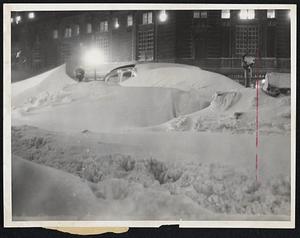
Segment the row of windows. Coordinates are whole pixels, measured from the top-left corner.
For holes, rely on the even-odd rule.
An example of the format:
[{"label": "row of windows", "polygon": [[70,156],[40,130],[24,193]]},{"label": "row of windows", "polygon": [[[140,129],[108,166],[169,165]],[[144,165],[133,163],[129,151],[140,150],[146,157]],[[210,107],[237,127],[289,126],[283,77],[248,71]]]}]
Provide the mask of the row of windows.
[{"label": "row of windows", "polygon": [[[251,9],[243,9],[242,11],[241,9],[239,15],[240,19],[254,19],[255,17],[255,10]],[[208,11],[198,11],[198,10],[193,12],[193,18],[207,18],[208,16]],[[230,10],[225,9],[227,10],[221,10],[221,18],[224,19],[230,19]],[[268,9],[267,12],[267,18],[271,19],[275,18],[275,10],[272,9]]]},{"label": "row of windows", "polygon": [[[242,11],[241,9],[239,15],[240,19],[254,19],[255,17],[255,10],[247,9],[243,9]],[[70,27],[65,28],[64,34],[64,38],[69,38],[73,36],[78,36],[80,33],[80,27],[79,25],[75,25],[74,29],[74,33],[72,33],[72,28]],[[144,25],[153,23],[153,13],[151,12],[146,12],[142,14],[142,24]],[[198,11],[193,11],[193,18],[207,18],[208,16],[208,11],[196,10]],[[107,19],[106,21],[101,21],[100,24],[99,31],[102,32],[108,32],[109,28]],[[224,19],[230,19],[230,10],[221,10],[221,18]],[[270,9],[268,10],[267,11],[267,18],[275,18],[275,10]],[[133,25],[133,16],[128,14],[127,19],[127,27],[129,27]],[[113,27],[117,30],[120,26],[119,20],[117,17],[113,19]],[[92,33],[92,25],[91,23],[87,23],[86,28],[86,33]],[[54,30],[53,33],[53,37],[54,39],[58,39],[58,30]]]},{"label": "row of windows", "polygon": [[[80,27],[79,25],[75,25],[74,29],[74,33],[72,32],[72,28],[70,27],[65,28],[64,34],[64,38],[69,38],[73,36],[78,36],[80,33]],[[144,12],[142,16],[142,24],[144,25],[153,23],[153,17],[152,12]],[[108,32],[109,28],[108,21],[106,20],[100,22],[99,29],[100,32]],[[127,18],[127,27],[129,27],[133,26],[133,17],[132,15],[128,15]],[[119,20],[116,16],[113,20],[113,27],[117,30],[120,26]],[[92,33],[92,25],[91,23],[87,23],[86,28],[86,33]],[[53,37],[54,39],[58,39],[58,30],[55,29],[53,32]]]},{"label": "row of windows", "polygon": [[[76,26],[72,29],[71,27],[66,27],[64,31],[64,38],[69,38],[73,36],[77,36],[80,35],[80,26],[78,25],[74,25]],[[99,31],[102,32],[108,32],[108,22],[106,19],[105,21],[101,21],[99,25]],[[132,15],[128,15],[127,18],[127,27],[129,27],[133,25],[133,17]],[[115,29],[119,28],[120,24],[119,25],[119,20],[118,18],[114,18],[113,21],[113,26]],[[92,25],[91,23],[87,23],[86,26],[86,33],[92,33]],[[59,35],[58,36],[58,31],[56,28],[53,32],[53,37],[54,39],[58,39]],[[71,31],[74,30],[74,32]]]}]

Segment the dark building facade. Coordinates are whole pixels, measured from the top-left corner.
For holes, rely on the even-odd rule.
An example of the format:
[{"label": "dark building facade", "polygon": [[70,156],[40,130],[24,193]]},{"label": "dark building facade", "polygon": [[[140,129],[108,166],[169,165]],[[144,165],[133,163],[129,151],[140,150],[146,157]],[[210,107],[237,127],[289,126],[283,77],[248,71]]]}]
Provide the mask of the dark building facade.
[{"label": "dark building facade", "polygon": [[[87,47],[91,45],[97,46],[104,54],[108,62],[150,61],[159,62],[175,62],[196,65],[202,68],[225,74],[233,78],[240,77],[241,67],[241,58],[245,53],[256,57],[256,72],[263,73],[267,71],[277,71],[290,72],[290,19],[288,10],[272,10],[207,10],[141,11],[126,11],[50,12],[35,12],[35,19],[27,19],[28,12],[15,12],[12,16],[13,21],[17,15],[23,18],[18,24],[12,21],[12,59],[20,49],[26,59],[22,67],[35,72],[61,64],[70,60],[82,46]],[[11,65],[16,68],[18,63]]]}]

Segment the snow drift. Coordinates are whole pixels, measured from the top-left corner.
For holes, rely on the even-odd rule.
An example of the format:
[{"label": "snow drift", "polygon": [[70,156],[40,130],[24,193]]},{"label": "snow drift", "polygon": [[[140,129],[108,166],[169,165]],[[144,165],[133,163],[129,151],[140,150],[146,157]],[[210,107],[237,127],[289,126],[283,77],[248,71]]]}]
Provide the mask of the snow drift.
[{"label": "snow drift", "polygon": [[137,87],[164,87],[180,89],[186,91],[195,90],[200,91],[202,95],[206,95],[210,96],[217,91],[230,90],[238,90],[242,88],[242,86],[225,76],[212,72],[201,69],[195,66],[184,65],[180,64],[156,63],[150,63],[148,64],[139,64],[136,66],[137,72],[137,76],[125,81],[121,83],[122,86]]},{"label": "snow drift", "polygon": [[[232,160],[224,161],[223,157],[212,156],[220,153],[224,154],[229,153],[230,147],[222,145],[218,146],[218,151],[209,149],[215,135],[206,135],[202,138],[196,138],[191,135],[174,135],[177,139],[172,141],[170,145],[165,143],[171,138],[161,134],[150,134],[152,139],[130,135],[126,138],[122,136],[99,135],[90,133],[68,135],[46,131],[30,127],[14,127],[12,132],[14,157],[13,162],[14,215],[16,219],[27,219],[32,216],[39,220],[48,215],[48,219],[65,219],[72,215],[76,219],[88,220],[93,219],[104,220],[108,219],[119,220],[127,219],[156,220],[178,220],[237,219],[288,219],[290,199],[290,182],[289,177],[285,175],[288,170],[283,156],[286,152],[278,153],[273,153],[272,146],[282,142],[272,138],[269,145],[265,145],[261,157],[264,162],[263,169],[260,174],[259,183],[254,180],[254,172],[248,164],[251,160],[252,152],[251,146],[234,148],[230,153]],[[236,138],[226,135],[222,135],[219,140],[234,144],[251,138]],[[189,159],[187,154],[180,155],[180,151],[188,145],[189,152],[194,154],[195,158]],[[31,162],[31,163],[18,159],[18,155]],[[49,166],[55,169],[35,165],[36,163]],[[167,149],[169,158],[164,157],[164,153]],[[151,141],[149,145],[145,144],[142,140]],[[192,140],[197,140],[195,144],[190,144]],[[140,144],[133,141],[138,139]],[[73,210],[72,206],[79,208]],[[181,143],[186,140],[186,145]]]},{"label": "snow drift", "polygon": [[259,182],[255,182],[255,144],[256,90],[246,89],[224,76],[191,66],[172,64],[140,64],[138,68],[138,76],[125,81],[121,85],[109,85],[99,81],[78,83],[66,76],[63,66],[28,81],[28,86],[23,87],[21,83],[13,84],[12,141],[14,188],[14,218],[19,220],[34,219],[40,220],[51,219],[110,220],[145,220],[154,219],[217,220],[221,219],[252,220],[289,220],[290,211],[290,97],[273,98],[259,91],[259,129],[260,137],[258,153],[260,161],[259,168]]},{"label": "snow drift", "polygon": [[29,79],[18,82],[12,84],[12,103],[13,107],[17,107],[21,105],[25,102],[35,102],[39,100],[45,100],[45,97],[49,96],[58,92],[64,87],[70,84],[76,83],[70,77],[66,75],[65,70],[65,65],[62,65],[54,69]]}]

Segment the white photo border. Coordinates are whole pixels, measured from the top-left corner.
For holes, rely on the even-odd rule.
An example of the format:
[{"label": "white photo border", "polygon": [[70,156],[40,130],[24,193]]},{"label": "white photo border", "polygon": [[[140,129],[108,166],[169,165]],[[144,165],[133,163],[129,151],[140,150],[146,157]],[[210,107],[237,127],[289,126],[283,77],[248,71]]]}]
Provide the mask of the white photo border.
[{"label": "white photo border", "polygon": [[[192,227],[221,228],[295,228],[295,209],[296,167],[296,59],[297,11],[297,4],[174,4],[113,4],[109,3],[93,4],[85,3],[87,4],[3,4],[3,50],[4,48],[3,61],[4,66],[3,75],[3,91],[4,98],[3,117],[4,115],[3,128],[3,190],[4,226],[7,227],[100,227],[158,227],[162,225],[179,225],[179,227]],[[12,221],[12,214],[11,167],[11,73],[10,69],[11,63],[11,23],[11,11],[77,11],[116,10],[150,10],[198,10],[213,10],[228,9],[232,10],[239,9],[290,9],[291,38],[291,135],[291,206],[290,221],[181,221],[85,221]]]}]

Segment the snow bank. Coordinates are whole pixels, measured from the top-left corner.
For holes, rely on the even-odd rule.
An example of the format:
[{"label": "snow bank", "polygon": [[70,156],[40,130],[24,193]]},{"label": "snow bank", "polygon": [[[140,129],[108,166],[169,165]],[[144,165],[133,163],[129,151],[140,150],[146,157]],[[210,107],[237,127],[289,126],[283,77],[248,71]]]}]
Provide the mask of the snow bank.
[{"label": "snow bank", "polygon": [[27,102],[33,102],[44,101],[51,96],[61,92],[64,87],[70,84],[76,83],[70,77],[66,75],[65,70],[65,65],[62,65],[54,69],[46,72],[33,78],[25,80],[12,84],[12,103],[13,107],[18,107],[23,104]]},{"label": "snow bank", "polygon": [[[18,171],[14,169],[13,174],[20,177],[16,180],[22,185],[15,188],[16,199],[24,198],[16,203],[16,212],[24,211],[27,216],[30,211],[26,204],[36,204],[37,210],[46,208],[42,201],[47,201],[50,206],[56,204],[66,204],[64,208],[47,213],[64,217],[71,214],[67,207],[69,203],[75,207],[79,206],[82,210],[75,209],[71,215],[88,215],[84,219],[155,219],[190,220],[225,219],[230,216],[243,220],[251,216],[268,216],[268,219],[279,219],[278,215],[288,218],[290,203],[290,181],[282,164],[278,161],[285,161],[284,153],[275,153],[272,148],[277,142],[272,137],[265,146],[260,158],[262,162],[259,182],[255,182],[254,165],[250,166],[241,162],[254,162],[254,155],[251,146],[243,148],[236,148],[225,145],[218,146],[218,150],[211,150],[210,147],[215,147],[214,137],[198,133],[194,135],[176,135],[178,144],[168,143],[170,137],[155,134],[142,136],[114,136],[110,139],[118,144],[108,144],[106,136],[88,133],[83,135],[73,134],[68,136],[29,127],[19,127],[12,130],[13,141],[12,152],[28,160],[61,170],[82,178],[84,182],[61,173],[35,166],[32,173],[29,165]],[[180,156],[179,152],[188,145],[190,153],[195,149],[196,159],[176,159],[175,155]],[[246,138],[241,137],[234,139],[225,135],[219,141],[231,143],[241,142]],[[130,147],[127,153],[119,153],[126,143]],[[163,151],[167,151],[172,157],[163,160]],[[39,196],[35,198],[30,197],[38,191]],[[152,142],[147,146],[142,140]],[[36,215],[36,219],[40,219],[41,213]],[[139,154],[140,149],[147,155]],[[224,157],[227,148],[229,155]],[[156,136],[150,140],[149,136]],[[24,174],[31,174],[26,178]],[[66,183],[69,188],[64,188]],[[77,195],[73,198],[70,194]],[[191,141],[197,141],[190,145]],[[49,196],[52,200],[48,202]],[[186,152],[183,156],[187,157]]]},{"label": "snow bank", "polygon": [[14,219],[26,219],[26,217],[31,217],[30,220],[41,219],[56,219],[63,216],[66,219],[71,218],[77,220],[90,213],[95,206],[96,202],[95,197],[84,181],[73,175],[51,168],[43,166],[24,160],[17,156],[13,156],[12,161],[12,190],[13,198],[12,202]]},{"label": "snow bank", "polygon": [[117,130],[129,128],[151,126],[163,123],[175,117],[200,110],[207,106],[208,102],[201,98],[198,94],[171,89],[163,88],[131,88],[102,86],[99,82],[93,82],[94,86],[85,87],[90,83],[82,84],[78,84],[71,89],[72,92],[66,91],[53,97],[46,93],[44,102],[42,97],[38,100],[26,105],[35,109],[23,112],[21,116],[16,116],[28,125],[39,126],[50,130],[63,131],[75,131],[87,129],[91,131],[104,131]]},{"label": "snow bank", "polygon": [[139,64],[136,66],[137,70],[137,76],[121,83],[122,86],[137,87],[162,87],[175,88],[186,91],[195,90],[200,91],[204,95],[208,95],[210,96],[217,91],[230,90],[237,90],[242,88],[242,86],[230,79],[222,75],[215,73],[203,70],[197,67],[193,66],[177,64],[159,63],[150,63],[148,64]]},{"label": "snow bank", "polygon": [[[190,130],[195,131],[211,131],[222,132],[227,131],[233,133],[256,133],[256,91],[252,89],[243,89],[238,91],[220,92],[215,93],[209,106],[199,111],[178,117],[167,122],[149,129],[154,131],[161,130],[165,130],[186,131]],[[274,133],[285,134],[290,134],[290,127],[291,123],[290,118],[290,96],[285,96],[276,98],[268,96],[259,89],[258,100],[258,116],[259,134],[266,134]]]},{"label": "snow bank", "polygon": [[61,67],[58,67],[51,70],[45,72],[41,74],[18,82],[12,83],[12,95],[13,97],[28,89],[36,86],[59,68]]}]

